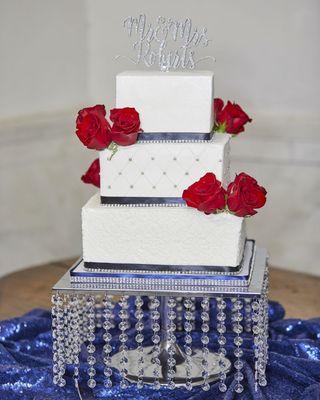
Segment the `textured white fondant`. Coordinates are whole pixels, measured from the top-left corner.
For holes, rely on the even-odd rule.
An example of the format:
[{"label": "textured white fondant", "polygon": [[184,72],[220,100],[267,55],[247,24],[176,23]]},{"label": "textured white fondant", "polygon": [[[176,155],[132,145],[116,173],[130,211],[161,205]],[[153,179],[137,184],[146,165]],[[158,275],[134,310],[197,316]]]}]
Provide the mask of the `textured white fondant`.
[{"label": "textured white fondant", "polygon": [[91,198],[82,210],[83,256],[85,262],[129,263],[148,264],[237,266],[241,262],[246,234],[244,219],[225,213],[214,215],[206,215],[194,209],[183,207],[107,207],[100,204],[99,194]]},{"label": "textured white fondant", "polygon": [[146,132],[211,132],[213,125],[213,73],[208,71],[174,72],[146,71],[129,71],[118,74],[116,78],[116,105],[118,108],[127,107],[135,107],[140,114],[141,124],[142,129]]},{"label": "textured white fondant", "polygon": [[181,197],[183,190],[199,179],[207,172],[214,172],[219,180],[226,186],[229,182],[230,154],[230,135],[216,134],[211,142],[183,143],[137,143],[131,146],[120,147],[117,153],[109,161],[110,151],[106,150],[100,152],[100,166],[101,196],[172,197]]}]

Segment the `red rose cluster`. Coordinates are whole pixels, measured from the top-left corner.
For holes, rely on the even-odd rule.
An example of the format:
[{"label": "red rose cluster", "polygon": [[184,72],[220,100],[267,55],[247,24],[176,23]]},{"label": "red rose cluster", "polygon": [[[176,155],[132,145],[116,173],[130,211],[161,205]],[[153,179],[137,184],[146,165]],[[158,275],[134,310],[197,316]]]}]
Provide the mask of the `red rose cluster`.
[{"label": "red rose cluster", "polygon": [[215,130],[219,132],[226,132],[230,134],[237,134],[244,131],[244,125],[252,120],[243,110],[238,104],[228,101],[226,106],[221,98],[215,98],[214,101],[215,127]]},{"label": "red rose cluster", "polygon": [[96,105],[96,106],[85,108],[79,111],[76,122],[76,134],[84,145],[89,149],[102,150],[108,147],[112,141],[119,145],[126,146],[134,144],[137,140],[138,135],[141,131],[139,113],[133,108],[128,107],[119,109],[112,109],[110,112],[110,119],[113,123],[112,128],[106,117],[105,105]]},{"label": "red rose cluster", "polygon": [[256,214],[256,209],[263,207],[266,202],[266,190],[261,186],[259,186],[256,180],[243,172],[236,176],[235,180],[229,184],[227,190],[223,188],[221,183],[213,173],[207,173],[197,182],[196,182],[183,192],[182,196],[188,206],[195,208],[207,214],[217,213],[225,211],[228,211],[240,217],[246,217]]}]

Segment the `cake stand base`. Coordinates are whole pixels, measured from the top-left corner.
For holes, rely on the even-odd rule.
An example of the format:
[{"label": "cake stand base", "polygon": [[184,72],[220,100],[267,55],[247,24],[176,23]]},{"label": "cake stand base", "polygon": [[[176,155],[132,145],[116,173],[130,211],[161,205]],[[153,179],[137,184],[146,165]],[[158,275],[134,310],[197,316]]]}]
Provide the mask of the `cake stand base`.
[{"label": "cake stand base", "polygon": [[[203,359],[202,350],[198,349],[194,350],[189,367],[191,372],[189,378],[186,378],[187,360],[177,345],[177,350],[175,358],[177,363],[175,369],[175,375],[173,379],[176,387],[186,386],[187,382],[191,381],[193,387],[201,385],[204,383],[202,362]],[[232,363],[225,357],[221,358],[218,354],[210,352],[207,357],[209,367],[206,382],[209,383],[219,380],[220,374],[229,372]],[[127,351],[128,365],[126,379],[131,382],[135,383],[139,381],[138,372],[141,367],[138,362],[139,358],[141,355],[137,349]],[[155,378],[153,373],[154,369],[153,353],[152,352],[153,346],[143,348],[144,369],[143,384],[153,385]],[[163,351],[160,356],[161,367],[159,377],[159,382],[161,386],[168,386],[170,381],[168,378],[168,365],[166,361],[166,356]],[[121,353],[117,353],[112,358],[112,366],[120,371],[121,369]]]}]

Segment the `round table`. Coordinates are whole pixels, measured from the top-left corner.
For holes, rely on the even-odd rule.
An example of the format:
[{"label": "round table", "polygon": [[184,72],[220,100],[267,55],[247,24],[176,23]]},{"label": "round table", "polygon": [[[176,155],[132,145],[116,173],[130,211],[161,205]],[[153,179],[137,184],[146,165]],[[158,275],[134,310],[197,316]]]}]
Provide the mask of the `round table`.
[{"label": "round table", "polygon": [[[19,316],[28,311],[34,308],[50,308],[51,288],[75,261],[75,259],[71,260],[63,260],[25,269],[8,275],[0,279],[0,319],[5,319]],[[320,303],[318,299],[320,291],[320,277],[314,277],[303,274],[290,271],[281,270],[276,268],[270,268],[270,299],[280,302],[285,308],[286,312],[286,317],[293,318],[301,318],[306,319],[320,316]]]}]

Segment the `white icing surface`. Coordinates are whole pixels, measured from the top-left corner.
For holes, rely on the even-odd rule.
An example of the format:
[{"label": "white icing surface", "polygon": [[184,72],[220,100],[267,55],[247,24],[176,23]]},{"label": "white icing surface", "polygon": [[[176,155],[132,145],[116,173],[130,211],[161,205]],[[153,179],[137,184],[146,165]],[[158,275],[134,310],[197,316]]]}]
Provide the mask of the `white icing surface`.
[{"label": "white icing surface", "polygon": [[211,132],[213,125],[213,101],[214,97],[213,84],[213,73],[208,71],[174,72],[146,71],[129,71],[118,74],[116,78],[116,105],[118,108],[127,107],[135,107],[140,114],[141,124],[142,129],[146,132]]},{"label": "white icing surface", "polygon": [[101,185],[100,191],[102,196],[181,197],[183,190],[199,179],[207,172],[214,172],[219,180],[223,183],[225,188],[229,182],[230,156],[230,136],[226,134],[215,134],[213,140],[209,142],[183,143],[137,143],[131,146],[120,147],[117,153],[109,160],[110,150],[100,151]]},{"label": "white icing surface", "polygon": [[236,266],[241,262],[246,234],[244,219],[225,213],[209,216],[187,207],[106,207],[100,204],[99,194],[95,194],[82,209],[83,259],[88,262],[127,263],[150,264]]}]

